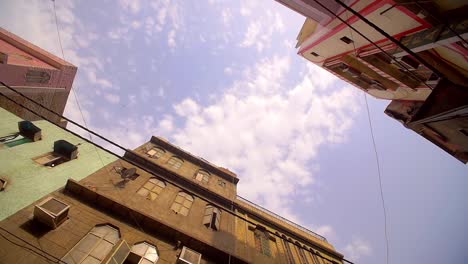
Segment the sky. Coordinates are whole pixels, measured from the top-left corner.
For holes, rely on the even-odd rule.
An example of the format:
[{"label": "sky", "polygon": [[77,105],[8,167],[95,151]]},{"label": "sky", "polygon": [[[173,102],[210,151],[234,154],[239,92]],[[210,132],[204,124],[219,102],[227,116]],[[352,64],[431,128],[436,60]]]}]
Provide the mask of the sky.
[{"label": "sky", "polygon": [[[235,172],[239,176],[238,194],[303,225],[326,237],[346,258],[359,264],[385,263],[384,219],[375,157],[364,99],[364,93],[296,55],[295,40],[304,20],[302,16],[272,0],[228,1],[215,0],[201,1],[144,1],[140,0],[102,1],[78,1],[56,0],[57,14],[65,59],[79,67],[74,86],[82,114],[74,97],[70,95],[65,112],[66,116],[94,130],[128,148],[134,148],[148,141],[152,135],[162,136],[188,151]],[[389,264],[432,263],[468,263],[468,200],[465,189],[468,184],[468,171],[465,165],[387,116],[383,112],[389,102],[368,97],[382,175],[382,184],[386,207],[389,244]],[[0,26],[61,57],[51,0],[3,0],[0,4]]]}]

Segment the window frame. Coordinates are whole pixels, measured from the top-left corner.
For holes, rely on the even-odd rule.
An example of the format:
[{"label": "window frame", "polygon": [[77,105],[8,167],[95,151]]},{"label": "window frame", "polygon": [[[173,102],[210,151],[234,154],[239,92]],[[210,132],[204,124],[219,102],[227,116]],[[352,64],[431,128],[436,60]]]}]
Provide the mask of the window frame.
[{"label": "window frame", "polygon": [[[121,241],[121,234],[119,228],[116,227],[110,224],[101,224],[95,226],[74,245],[73,248],[68,251],[60,260],[64,261],[69,264],[78,264],[82,263],[90,256],[95,259],[96,259],[102,263],[113,251],[114,247]],[[92,255],[94,251],[100,244],[104,242],[104,241],[112,245],[111,247],[107,249],[107,253],[104,252],[105,256],[101,259],[97,257]],[[114,243],[108,239],[104,239],[112,232],[108,232],[102,235],[98,233],[100,227],[108,227],[112,231],[116,231],[113,235],[117,234],[117,238]],[[83,246],[87,238],[92,236],[96,237],[99,239],[85,252],[79,248],[83,243]],[[73,258],[72,254],[73,254],[75,250],[82,254],[81,258],[77,261]],[[102,250],[96,253],[102,254]],[[69,256],[70,260],[67,259]]]},{"label": "window frame", "polygon": [[[180,191],[176,196],[170,208],[173,211],[177,214],[184,215],[182,216],[187,216],[190,212],[190,210],[193,205],[194,201],[194,197],[191,195],[183,191]],[[181,201],[177,201],[179,197],[181,197]],[[186,213],[181,209],[186,209]],[[189,202],[190,206],[186,206]]]},{"label": "window frame", "polygon": [[221,210],[218,208],[210,204],[208,204],[205,208],[205,210],[203,218],[203,223],[206,227],[216,231],[220,231],[221,214]]},{"label": "window frame", "polygon": [[[135,258],[139,258],[138,262],[137,263],[139,264],[144,260],[148,261],[154,264],[158,262],[160,255],[159,251],[156,245],[153,244],[146,241],[142,241],[134,244],[132,246],[129,253],[125,259],[124,262],[127,261],[128,258],[135,256]],[[144,245],[148,248],[145,249],[145,253],[143,256],[133,251],[135,246],[141,245],[142,244],[146,244]],[[147,253],[150,248],[153,248],[156,253],[156,258],[154,261],[146,257]]]},{"label": "window frame", "polygon": [[166,163],[170,167],[175,170],[177,170],[181,168],[184,162],[184,160],[183,159],[179,157],[174,155],[175,156],[171,156]]},{"label": "window frame", "polygon": [[[198,182],[206,184],[208,184],[210,180],[211,176],[211,174],[207,171],[203,169],[200,169],[196,171],[194,175],[194,179]],[[199,176],[200,174],[200,178],[199,180]]]},{"label": "window frame", "polygon": [[51,74],[48,72],[44,70],[41,70],[31,69],[27,71],[24,76],[26,82],[28,83],[47,84],[50,82],[51,78]]},{"label": "window frame", "polygon": [[[162,148],[157,146],[153,146],[153,147],[145,152],[149,157],[154,159],[158,159],[162,157],[166,154],[166,151]],[[150,154],[151,151],[155,151],[155,153],[154,154]]]},{"label": "window frame", "polygon": [[[141,196],[147,198],[145,199],[149,200],[153,201],[157,199],[161,193],[167,186],[166,182],[156,177],[152,177],[146,181],[137,191],[136,193]],[[145,195],[140,192],[145,189],[148,193]],[[157,192],[153,191],[155,187],[159,187]],[[152,184],[151,191],[148,186],[148,184]],[[154,198],[152,195],[150,194],[154,194]],[[152,181],[157,181],[156,183]],[[165,186],[163,186],[159,185],[161,184]]]},{"label": "window frame", "polygon": [[270,243],[270,238],[266,230],[261,230],[264,228],[259,229],[258,227],[253,230],[255,248],[258,250],[256,251],[268,257],[272,257],[272,253]]}]

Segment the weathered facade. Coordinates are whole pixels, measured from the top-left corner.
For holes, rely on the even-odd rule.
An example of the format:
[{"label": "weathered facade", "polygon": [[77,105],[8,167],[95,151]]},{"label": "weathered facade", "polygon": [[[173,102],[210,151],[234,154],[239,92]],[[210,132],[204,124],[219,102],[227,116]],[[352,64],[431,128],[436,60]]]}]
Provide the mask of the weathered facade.
[{"label": "weathered facade", "polygon": [[[0,81],[22,93],[31,99],[42,104],[48,108],[60,114],[63,114],[68,97],[72,87],[73,81],[77,71],[77,67],[32,44],[27,41],[0,27]],[[25,105],[37,111],[48,119],[57,124],[64,126],[67,124],[59,116],[52,114],[24,98],[16,94],[0,84],[0,91],[6,94],[17,102]],[[40,120],[40,117],[14,104],[0,96],[0,106],[15,114],[23,119],[33,121]]]},{"label": "weathered facade", "polygon": [[[433,91],[446,89],[446,87],[462,87],[462,91],[457,93],[464,100],[462,104],[456,103],[457,107],[468,107],[468,44],[468,21],[466,17],[468,6],[464,0],[452,1],[360,0],[342,1],[358,14],[398,41],[413,53],[408,52],[379,32],[357,15],[333,1],[317,0],[276,0],[307,17],[297,39],[298,54],[314,64],[318,65],[343,80],[378,99],[393,100],[386,112],[391,116],[410,115],[406,112],[397,112],[404,110],[398,106],[427,104],[422,109],[440,109],[442,101],[429,99]],[[447,116],[444,125],[407,126],[466,164],[468,137],[463,133],[468,127],[466,120],[467,113],[452,108],[445,111],[455,111],[465,117],[461,119]],[[433,135],[442,135],[442,140],[435,139]],[[410,119],[417,113],[413,111]],[[451,93],[442,91],[446,96]]]},{"label": "weathered facade", "polygon": [[[64,186],[68,178],[80,180],[111,162],[116,161],[115,157],[109,154],[49,122],[44,120],[34,121],[33,123],[39,130],[39,136],[32,140],[19,131],[18,123],[24,120],[0,107],[0,177],[2,184],[0,195],[0,221],[46,195]],[[64,140],[77,146],[77,157],[59,164],[58,162],[46,165],[46,163],[52,162],[57,158],[54,154],[54,142]]]},{"label": "weathered facade", "polygon": [[[70,179],[64,188],[48,195],[1,222],[0,232],[5,237],[0,239],[0,263],[48,263],[47,258],[73,263],[300,263],[319,264],[342,263],[342,257],[325,238],[237,196],[236,190],[238,179],[235,174],[187,152],[158,137],[152,137],[150,141],[134,150],[128,150],[125,154],[125,160],[118,160],[112,163],[81,180]],[[46,251],[50,255],[29,252],[5,240],[5,238],[23,245],[34,246]],[[55,220],[44,220],[43,210],[53,210],[60,212]],[[66,217],[58,216],[66,212]]]}]

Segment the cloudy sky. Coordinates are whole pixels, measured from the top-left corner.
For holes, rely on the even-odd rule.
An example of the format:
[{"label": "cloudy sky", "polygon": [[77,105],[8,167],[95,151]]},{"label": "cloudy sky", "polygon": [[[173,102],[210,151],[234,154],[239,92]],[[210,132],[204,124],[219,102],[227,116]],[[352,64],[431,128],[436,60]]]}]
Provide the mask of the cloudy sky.
[{"label": "cloudy sky", "polygon": [[[365,264],[385,263],[384,219],[375,160],[364,101],[364,94],[298,56],[294,48],[295,40],[304,18],[272,0],[222,1],[168,1],[73,1],[57,0],[56,4],[65,58],[80,68],[74,84],[83,113],[79,112],[74,97],[70,96],[65,115],[82,124],[84,117],[89,127],[129,148],[141,145],[153,135],[160,135],[191,152],[237,173],[240,179],[239,194],[300,223],[323,235],[350,260]],[[383,191],[387,205],[390,264],[431,263],[468,263],[468,200],[465,189],[468,185],[468,169],[462,164],[382,113],[388,102],[368,98],[382,167]],[[0,4],[0,26],[61,57],[51,0],[3,0]]]}]

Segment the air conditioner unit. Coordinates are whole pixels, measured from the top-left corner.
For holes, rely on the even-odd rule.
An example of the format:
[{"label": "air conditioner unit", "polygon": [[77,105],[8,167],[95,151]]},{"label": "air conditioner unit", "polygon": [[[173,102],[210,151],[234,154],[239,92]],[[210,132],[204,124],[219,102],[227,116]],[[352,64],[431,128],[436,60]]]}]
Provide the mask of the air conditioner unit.
[{"label": "air conditioner unit", "polygon": [[54,153],[56,153],[64,157],[69,160],[71,160],[77,158],[78,152],[78,147],[74,145],[67,141],[63,140],[58,140],[54,142],[54,148],[53,146]]},{"label": "air conditioner unit", "polygon": [[41,129],[36,126],[31,122],[29,121],[21,121],[19,122],[18,123],[18,128],[20,133],[23,137],[28,138],[34,142],[40,140],[41,140],[42,136],[41,133]]},{"label": "air conditioner unit", "polygon": [[199,264],[201,260],[201,253],[199,253],[195,251],[184,246],[182,250],[178,259],[177,263],[182,264]]},{"label": "air conditioner unit", "polygon": [[52,197],[47,199],[41,203],[35,206],[34,211],[34,219],[54,229],[56,228],[67,219],[68,213],[70,206],[59,200]]}]

